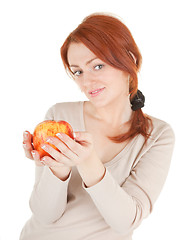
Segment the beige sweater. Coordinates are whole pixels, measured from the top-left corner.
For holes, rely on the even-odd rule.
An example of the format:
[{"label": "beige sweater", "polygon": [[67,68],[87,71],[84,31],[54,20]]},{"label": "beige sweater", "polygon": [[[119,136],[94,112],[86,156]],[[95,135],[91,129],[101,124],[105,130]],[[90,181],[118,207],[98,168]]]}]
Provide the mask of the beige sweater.
[{"label": "beige sweater", "polygon": [[[36,175],[34,187],[30,200],[30,207],[33,214],[24,227],[19,240],[126,240],[131,240],[133,231],[151,212],[155,202],[159,195],[165,182],[169,169],[174,143],[174,135],[170,126],[163,121],[152,117],[154,128],[152,135],[147,144],[148,145],[144,145],[144,138],[140,135],[136,137],[126,145],[126,147],[109,162],[105,164],[106,169],[106,173],[103,179],[95,185],[86,189],[75,167],[67,180],[63,182],[54,176],[48,167],[36,167]],[[46,119],[57,120],[64,120],[68,122],[72,125],[74,131],[85,131],[83,112],[83,102],[72,102],[70,103],[59,103],[50,108],[46,115]]]}]

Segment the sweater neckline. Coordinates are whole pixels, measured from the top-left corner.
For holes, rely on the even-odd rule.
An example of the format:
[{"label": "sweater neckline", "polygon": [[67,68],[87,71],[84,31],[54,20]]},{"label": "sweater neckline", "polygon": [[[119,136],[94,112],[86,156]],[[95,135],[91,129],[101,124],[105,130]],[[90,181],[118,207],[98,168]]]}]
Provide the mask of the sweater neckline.
[{"label": "sweater neckline", "polygon": [[[127,144],[117,155],[108,162],[103,164],[105,165],[104,166],[108,167],[114,164],[120,160],[128,151],[131,147],[135,141],[135,140],[137,137],[135,138],[129,142]],[[80,101],[80,119],[81,127],[82,131],[86,131],[85,125],[84,114],[84,102],[86,101]]]}]

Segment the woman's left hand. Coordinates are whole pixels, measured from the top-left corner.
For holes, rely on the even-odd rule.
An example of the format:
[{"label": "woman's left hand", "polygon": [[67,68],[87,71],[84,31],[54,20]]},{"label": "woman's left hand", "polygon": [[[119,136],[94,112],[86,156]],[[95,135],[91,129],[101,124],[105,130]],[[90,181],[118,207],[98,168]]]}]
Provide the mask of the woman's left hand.
[{"label": "woman's left hand", "polygon": [[[61,163],[69,167],[75,166],[85,162],[89,159],[97,157],[96,156],[93,145],[93,142],[92,135],[87,132],[76,132],[75,135],[75,141],[67,135],[63,133],[58,133],[57,136],[59,138],[53,137],[48,137],[47,142],[52,144],[57,147],[59,151],[55,149],[48,144],[44,144],[42,147],[45,151],[49,153],[56,162]],[[46,165],[47,161],[48,162],[50,157],[46,156],[42,159]]]},{"label": "woman's left hand", "polygon": [[42,159],[46,165],[50,167],[54,167],[54,161],[57,167],[58,163],[59,163],[69,167],[76,166],[86,186],[89,187],[95,184],[100,181],[103,177],[105,173],[105,167],[101,161],[98,157],[94,148],[93,139],[91,134],[87,132],[75,132],[75,141],[67,135],[63,133],[58,133],[57,136],[59,138],[53,137],[49,137],[46,141],[56,146],[60,151],[56,150],[48,144],[43,144],[43,149],[50,154],[53,158],[46,156]]}]

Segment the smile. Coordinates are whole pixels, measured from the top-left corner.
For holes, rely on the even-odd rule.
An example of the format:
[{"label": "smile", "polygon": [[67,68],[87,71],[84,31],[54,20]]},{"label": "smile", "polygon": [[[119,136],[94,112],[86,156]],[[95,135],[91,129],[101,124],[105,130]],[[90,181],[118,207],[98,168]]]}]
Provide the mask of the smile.
[{"label": "smile", "polygon": [[97,89],[93,91],[91,91],[88,93],[92,96],[90,97],[95,97],[99,95],[105,88],[99,88],[101,89]]}]

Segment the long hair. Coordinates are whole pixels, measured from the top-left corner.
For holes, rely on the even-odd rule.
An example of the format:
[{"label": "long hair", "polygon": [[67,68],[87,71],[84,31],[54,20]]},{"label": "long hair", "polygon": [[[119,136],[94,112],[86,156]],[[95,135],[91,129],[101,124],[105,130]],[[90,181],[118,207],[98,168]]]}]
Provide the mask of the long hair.
[{"label": "long hair", "polygon": [[[84,19],[82,23],[72,32],[68,36],[61,48],[61,57],[65,68],[67,72],[71,73],[67,56],[69,45],[73,42],[82,43],[96,55],[100,59],[113,67],[128,73],[129,75],[129,88],[130,100],[134,97],[137,92],[138,88],[138,79],[137,75],[140,69],[142,61],[142,57],[140,52],[129,29],[117,18],[110,15],[100,14],[92,14]],[[110,139],[114,142],[119,143],[127,140],[132,139],[139,134],[143,135],[146,142],[150,135],[152,130],[152,120],[139,109],[139,110],[133,112],[131,120],[131,126],[127,132],[119,135],[118,136],[108,137]]]}]

